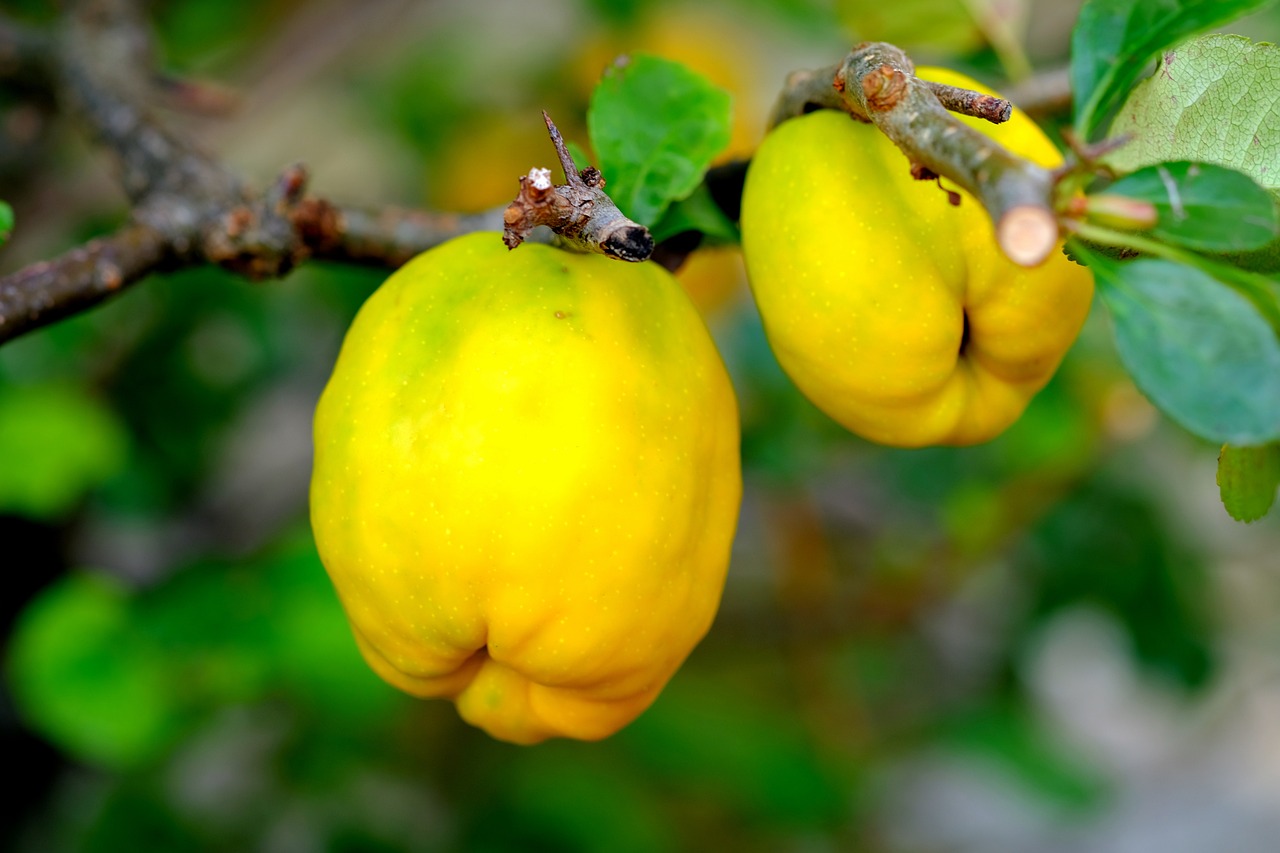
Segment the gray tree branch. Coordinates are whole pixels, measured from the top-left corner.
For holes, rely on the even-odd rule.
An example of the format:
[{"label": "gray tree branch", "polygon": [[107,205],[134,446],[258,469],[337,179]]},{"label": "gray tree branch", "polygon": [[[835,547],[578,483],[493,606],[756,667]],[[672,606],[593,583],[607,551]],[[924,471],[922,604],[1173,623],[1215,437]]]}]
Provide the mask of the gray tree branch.
[{"label": "gray tree branch", "polygon": [[948,108],[990,119],[1006,120],[1008,105],[1000,100],[919,80],[911,60],[898,48],[884,43],[861,44],[840,63],[828,68],[793,74],[772,115],[774,124],[799,115],[814,107],[842,110],[874,124],[904,152],[916,176],[945,176],[977,198],[991,216],[1000,248],[1015,263],[1032,267],[1044,261],[1059,243],[1059,227],[1053,205],[1054,173],[1008,151],[992,139],[954,118]]},{"label": "gray tree branch", "polygon": [[[302,165],[288,166],[269,187],[257,191],[189,139],[164,125],[150,106],[158,100],[216,111],[227,104],[226,92],[196,91],[157,72],[150,32],[135,0],[67,0],[63,22],[55,33],[39,33],[0,17],[0,77],[50,89],[62,111],[78,119],[95,143],[112,152],[118,165],[120,182],[131,206],[128,221],[116,232],[61,255],[0,277],[0,343],[98,304],[153,273],[213,263],[255,280],[280,277],[309,258],[395,268],[419,253],[465,232],[503,229],[502,210],[470,216],[391,208],[374,210],[343,206],[306,193],[308,174]],[[574,224],[579,233],[590,228],[591,210],[579,211]]]}]

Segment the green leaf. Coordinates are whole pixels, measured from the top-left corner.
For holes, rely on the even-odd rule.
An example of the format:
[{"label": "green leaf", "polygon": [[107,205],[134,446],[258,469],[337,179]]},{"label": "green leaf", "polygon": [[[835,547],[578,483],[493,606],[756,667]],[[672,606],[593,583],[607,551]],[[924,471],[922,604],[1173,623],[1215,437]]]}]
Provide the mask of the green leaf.
[{"label": "green leaf", "polygon": [[1260,248],[1280,235],[1280,218],[1270,194],[1241,172],[1215,165],[1181,161],[1148,166],[1121,179],[1106,190],[1106,194],[1148,201],[1156,207],[1159,219],[1150,234],[1166,242],[1197,250],[1228,252]]},{"label": "green leaf", "polygon": [[4,201],[0,201],[0,245],[3,245],[8,239],[14,226],[14,215],[11,206]]},{"label": "green leaf", "polygon": [[686,231],[697,231],[721,243],[740,243],[740,235],[736,226],[715,203],[705,184],[701,182],[693,193],[672,205],[652,228],[654,240],[659,241]]},{"label": "green leaf", "polygon": [[79,389],[71,386],[47,385],[0,387],[0,511],[16,512],[37,518],[53,519],[67,513],[90,490],[123,468],[127,452],[127,434],[114,413]]},{"label": "green leaf", "polygon": [[1280,281],[1270,277],[1202,256],[1195,256],[1192,265],[1234,289],[1254,304],[1276,334],[1280,336]]},{"label": "green leaf", "polygon": [[653,226],[672,202],[687,197],[698,186],[712,158],[726,147],[730,139],[730,95],[679,63],[639,53],[611,67],[593,93],[587,117],[590,137],[611,197],[625,214],[641,224]]},{"label": "green leaf", "polygon": [[1244,297],[1196,268],[1161,260],[1140,260],[1119,264],[1076,245],[1094,271],[1100,294],[1113,317],[1119,355],[1141,390],[1166,414],[1195,434],[1219,443],[1258,444],[1280,438],[1280,340],[1253,305]]},{"label": "green leaf", "polygon": [[[1147,62],[1163,49],[1192,35],[1215,27],[1270,4],[1273,0],[1090,0],[1082,8],[1072,35],[1071,79],[1075,111],[1074,129],[1081,139],[1091,139],[1099,125],[1119,104],[1145,70]],[[1209,159],[1201,156],[1181,155],[1162,159]]]},{"label": "green leaf", "polygon": [[1280,112],[1277,108],[1277,80],[1280,76],[1280,48],[1270,44],[1256,44],[1241,36],[1211,35],[1186,42],[1164,53],[1156,73],[1132,91],[1112,126],[1112,135],[1127,135],[1131,140],[1106,159],[1113,168],[1127,172],[1154,163],[1172,160],[1190,160],[1210,162],[1240,170],[1269,190],[1280,188]]},{"label": "green leaf", "polygon": [[111,766],[126,766],[152,757],[168,738],[174,716],[163,653],[138,632],[128,593],[117,583],[101,575],[76,574],[55,582],[28,605],[19,618],[10,642],[8,675],[15,702],[27,722],[78,759]]},{"label": "green leaf", "polygon": [[1280,442],[1261,446],[1245,447],[1224,445],[1218,458],[1217,482],[1224,507],[1232,519],[1248,523],[1264,517],[1273,505],[1280,482]]}]

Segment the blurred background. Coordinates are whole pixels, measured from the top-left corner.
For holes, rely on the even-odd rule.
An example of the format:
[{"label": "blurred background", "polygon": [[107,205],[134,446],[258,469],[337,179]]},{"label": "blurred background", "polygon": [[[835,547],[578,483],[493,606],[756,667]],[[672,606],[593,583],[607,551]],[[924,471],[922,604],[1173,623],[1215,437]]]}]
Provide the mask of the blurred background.
[{"label": "blurred background", "polygon": [[[719,341],[742,402],[745,501],[722,610],[710,633],[648,713],[606,742],[508,746],[462,724],[448,702],[414,700],[381,683],[363,664],[313,547],[306,517],[311,413],[352,315],[386,273],[311,262],[282,281],[252,285],[213,268],[153,278],[98,309],[0,347],[0,631],[4,649],[0,750],[17,791],[0,800],[0,840],[12,851],[673,851],[1274,851],[1280,831],[1280,513],[1247,527],[1228,520],[1214,486],[1216,451],[1157,416],[1118,367],[1106,318],[1096,312],[1055,379],[1008,434],[976,449],[887,450],[852,437],[817,412],[785,380],[767,346],[734,248],[699,250],[679,274]],[[567,137],[586,147],[584,112],[594,81],[619,52],[651,51],[686,63],[734,93],[734,155],[749,156],[786,71],[833,64],[858,40],[882,38],[1006,88],[1017,77],[1064,66],[1077,3],[1054,0],[747,0],[699,3],[589,0],[158,0],[149,4],[166,69],[227,85],[239,101],[225,117],[166,116],[260,185],[296,160],[311,167],[315,192],[344,203],[482,210],[511,200],[519,174],[555,163],[539,114],[547,108]],[[39,97],[0,88],[0,194],[16,211],[15,237],[0,253],[0,272],[55,254],[120,223],[127,210],[110,162]],[[5,0],[5,12],[33,23],[54,18],[48,0]],[[1229,28],[1259,39],[1280,36],[1280,13],[1266,13]]]}]

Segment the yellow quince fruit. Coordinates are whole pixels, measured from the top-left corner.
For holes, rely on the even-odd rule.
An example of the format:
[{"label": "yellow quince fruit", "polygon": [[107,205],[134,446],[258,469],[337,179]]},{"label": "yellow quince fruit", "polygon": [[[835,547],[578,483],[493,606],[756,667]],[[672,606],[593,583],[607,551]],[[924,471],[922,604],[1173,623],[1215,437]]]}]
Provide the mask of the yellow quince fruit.
[{"label": "yellow quince fruit", "polygon": [[[870,440],[893,446],[964,445],[990,440],[1011,425],[1052,375],[1087,317],[1093,289],[1091,273],[1057,253],[1032,270],[1013,264],[999,250],[990,219],[977,200],[966,194],[957,208],[934,183],[912,179],[907,159],[879,130],[835,111],[819,111],[783,122],[768,135],[751,162],[744,191],[741,224],[749,280],[771,346],[783,369],[812,402],[848,429]],[[1009,122],[999,125],[959,116],[1013,152],[1051,169],[1062,161],[1058,152],[1030,118],[1016,109]],[[919,77],[987,92],[962,74],[922,67]]]},{"label": "yellow quince fruit", "polygon": [[421,255],[390,277],[366,302],[350,329],[316,413],[311,515],[316,542],[367,662],[386,681],[416,696],[451,698],[464,719],[503,740],[529,744],[554,736],[598,740],[620,729],[646,708],[709,628],[721,597],[741,495],[737,406],[727,373],[701,318],[671,276],[655,264],[630,264],[529,243],[509,252],[495,232],[458,238]]}]

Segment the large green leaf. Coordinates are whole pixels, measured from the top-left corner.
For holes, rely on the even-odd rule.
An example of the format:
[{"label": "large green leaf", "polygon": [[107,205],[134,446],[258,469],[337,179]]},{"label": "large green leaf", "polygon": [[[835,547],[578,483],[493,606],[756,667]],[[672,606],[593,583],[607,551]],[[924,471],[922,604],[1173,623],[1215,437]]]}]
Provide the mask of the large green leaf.
[{"label": "large green leaf", "polygon": [[362,659],[309,535],[299,535],[260,557],[243,557],[231,563],[205,562],[177,572],[164,583],[133,594],[109,577],[78,573],[51,584],[22,611],[10,641],[8,678],[17,706],[31,726],[76,759],[111,766],[131,766],[157,756],[194,723],[226,705],[254,703],[268,696],[304,709],[312,725],[330,723],[370,732],[410,700],[380,681]]},{"label": "large green leaf", "polygon": [[[1148,62],[1161,50],[1190,36],[1215,27],[1270,4],[1273,0],[1089,0],[1082,9],[1072,36],[1071,78],[1075,112],[1075,131],[1081,138],[1088,139],[1112,110],[1116,108],[1145,70]],[[1183,155],[1182,159],[1205,159]]]},{"label": "large green leaf", "polygon": [[1265,516],[1274,502],[1280,483],[1280,443],[1249,447],[1223,446],[1218,461],[1217,482],[1224,507],[1232,518],[1244,522],[1252,522]]},{"label": "large green leaf", "polygon": [[587,119],[592,146],[599,159],[599,167],[607,181],[607,190],[622,212],[641,224],[653,226],[672,202],[685,198],[696,189],[713,158],[726,147],[730,139],[730,94],[677,62],[638,53],[611,66],[593,93]]},{"label": "large green leaf", "polygon": [[1280,47],[1270,44],[1256,44],[1241,36],[1208,35],[1182,44],[1164,53],[1156,73],[1132,91],[1112,126],[1112,134],[1130,137],[1128,143],[1108,157],[1109,164],[1124,172],[1167,160],[1193,160],[1216,163],[1238,169],[1269,190],[1280,189],[1280,82]]},{"label": "large green leaf", "polygon": [[1149,166],[1123,178],[1107,189],[1106,194],[1144,200],[1154,205],[1159,218],[1150,233],[1165,242],[1197,250],[1225,252],[1257,249],[1275,239],[1280,231],[1280,221],[1273,198],[1249,177],[1235,170],[1211,164],[1182,161]]},{"label": "large green leaf", "polygon": [[1255,307],[1243,296],[1198,269],[1166,261],[1145,259],[1119,264],[1092,253],[1087,253],[1103,300],[1113,317],[1119,355],[1141,390],[1165,413],[1194,433],[1215,442],[1251,445],[1280,438],[1280,341]]}]

